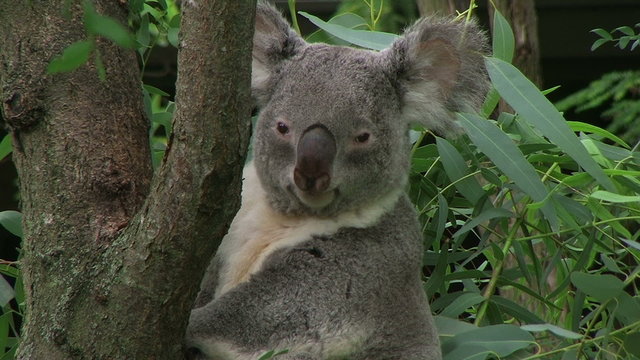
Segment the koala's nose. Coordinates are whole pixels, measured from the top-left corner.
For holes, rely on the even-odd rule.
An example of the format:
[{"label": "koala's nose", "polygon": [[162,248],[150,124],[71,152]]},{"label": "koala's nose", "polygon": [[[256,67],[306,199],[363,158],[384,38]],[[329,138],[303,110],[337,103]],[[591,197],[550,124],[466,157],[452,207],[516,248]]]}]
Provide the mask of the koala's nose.
[{"label": "koala's nose", "polygon": [[336,152],[336,143],[334,137],[328,129],[321,125],[315,125],[308,128],[303,134],[298,143],[297,152],[296,165],[294,171],[294,182],[299,189],[306,192],[317,193],[325,191],[329,186],[331,179],[331,168]]}]

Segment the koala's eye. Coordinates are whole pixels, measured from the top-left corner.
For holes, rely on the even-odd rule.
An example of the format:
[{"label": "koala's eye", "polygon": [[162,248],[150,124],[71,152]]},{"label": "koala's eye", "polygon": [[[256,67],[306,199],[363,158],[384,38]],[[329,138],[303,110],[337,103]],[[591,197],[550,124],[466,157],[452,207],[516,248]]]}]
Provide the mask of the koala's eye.
[{"label": "koala's eye", "polygon": [[356,143],[363,144],[369,141],[370,135],[368,132],[363,132],[355,137],[355,139],[354,139]]},{"label": "koala's eye", "polygon": [[289,127],[284,122],[280,121],[278,121],[276,125],[276,128],[279,133],[283,135],[285,135],[289,133]]}]

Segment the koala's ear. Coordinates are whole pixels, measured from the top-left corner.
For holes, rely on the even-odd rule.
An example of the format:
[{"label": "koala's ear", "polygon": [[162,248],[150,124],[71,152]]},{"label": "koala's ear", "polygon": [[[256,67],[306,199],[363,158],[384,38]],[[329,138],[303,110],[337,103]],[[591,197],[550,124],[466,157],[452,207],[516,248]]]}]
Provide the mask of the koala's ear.
[{"label": "koala's ear", "polygon": [[279,65],[285,60],[293,56],[306,46],[306,42],[293,30],[277,9],[266,1],[262,0],[258,2],[256,10],[255,29],[252,54],[253,59],[252,64],[252,92],[254,96],[260,103],[264,103],[270,95],[270,90],[272,87],[270,83],[271,76]]},{"label": "koala's ear", "polygon": [[454,111],[474,111],[479,108],[489,87],[488,77],[484,64],[483,57],[487,52],[487,39],[483,31],[473,22],[467,23],[446,18],[431,17],[422,19],[405,31],[404,35],[394,42],[391,47],[381,53],[384,65],[391,78],[395,80],[402,98],[402,114],[405,121],[410,124],[418,123],[443,135],[456,135],[461,129],[455,122]]}]

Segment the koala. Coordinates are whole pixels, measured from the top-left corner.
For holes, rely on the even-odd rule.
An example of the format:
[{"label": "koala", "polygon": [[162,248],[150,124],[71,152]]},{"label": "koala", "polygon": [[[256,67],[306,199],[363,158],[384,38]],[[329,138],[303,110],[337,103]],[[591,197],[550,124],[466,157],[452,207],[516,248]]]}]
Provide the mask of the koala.
[{"label": "koala", "polygon": [[258,2],[253,43],[252,92],[260,112],[254,132],[254,159],[245,167],[241,206],[206,273],[187,327],[186,344],[193,359],[256,359],[269,350],[288,350],[280,359],[441,359],[440,345],[421,279],[422,234],[415,210],[405,193],[410,165],[409,127],[417,123],[446,136],[458,133],[454,111],[474,111],[484,99],[488,85],[483,59],[486,49],[486,37],[476,24],[440,18],[422,18],[383,52],[306,42],[294,32],[280,13],[266,2]]}]

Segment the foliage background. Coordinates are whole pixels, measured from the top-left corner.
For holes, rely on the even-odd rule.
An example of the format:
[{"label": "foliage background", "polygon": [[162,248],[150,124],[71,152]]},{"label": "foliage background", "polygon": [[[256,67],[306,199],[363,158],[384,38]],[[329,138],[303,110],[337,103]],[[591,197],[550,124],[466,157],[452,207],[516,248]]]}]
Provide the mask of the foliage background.
[{"label": "foliage background", "polygon": [[[610,114],[615,114],[610,131],[586,123],[569,121],[510,63],[515,43],[508,23],[497,11],[493,23],[493,56],[486,59],[494,89],[480,114],[457,114],[466,135],[449,140],[422,129],[414,129],[410,194],[424,223],[425,252],[424,257],[425,289],[432,302],[446,359],[483,359],[493,357],[513,359],[558,358],[637,359],[640,352],[640,299],[638,293],[640,266],[640,154],[636,127],[630,126],[637,118],[637,73],[612,74],[559,104],[559,109],[585,109],[613,100]],[[51,64],[50,71],[70,71],[90,60],[96,63],[100,78],[100,56],[92,45],[97,36],[107,37],[118,44],[137,48],[143,70],[152,48],[159,46],[176,46],[180,12],[172,1],[141,1],[130,1],[132,34],[102,18],[86,4],[87,39],[73,45]],[[395,36],[377,31],[381,27],[395,31],[399,20],[381,15],[390,11],[390,3],[371,0],[344,3],[343,14],[326,22],[307,13],[300,13],[323,30],[310,35],[307,40],[356,45],[377,49],[385,47]],[[17,345],[23,298],[19,273],[14,262],[0,262],[0,298],[0,359],[11,359]],[[149,137],[155,164],[162,158],[174,108],[165,91],[145,84],[145,107],[151,122]],[[20,213],[5,210],[0,213],[0,224],[20,237]],[[499,96],[509,103],[515,113],[493,114]],[[0,143],[0,159],[9,156],[11,143],[7,135]],[[598,33],[603,40],[614,41],[615,31]],[[404,16],[415,16],[406,10]]]}]

